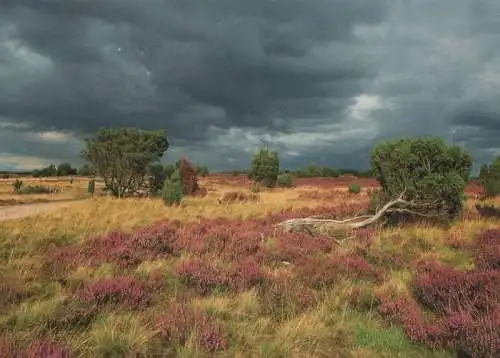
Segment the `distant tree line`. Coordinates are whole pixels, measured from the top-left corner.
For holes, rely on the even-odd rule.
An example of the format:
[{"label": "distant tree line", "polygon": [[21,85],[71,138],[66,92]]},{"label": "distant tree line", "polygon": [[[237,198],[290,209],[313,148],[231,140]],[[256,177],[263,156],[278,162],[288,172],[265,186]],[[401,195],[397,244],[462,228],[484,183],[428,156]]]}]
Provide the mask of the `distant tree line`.
[{"label": "distant tree line", "polygon": [[[346,169],[342,168],[336,168],[325,166],[320,166],[312,163],[304,167],[296,169],[288,169],[280,170],[280,174],[283,173],[287,173],[292,175],[298,178],[311,178],[320,177],[331,178],[349,175],[359,177],[366,178],[373,177],[373,173],[369,170]],[[249,174],[250,170],[243,170],[234,170],[230,172],[233,176],[245,175]]]}]

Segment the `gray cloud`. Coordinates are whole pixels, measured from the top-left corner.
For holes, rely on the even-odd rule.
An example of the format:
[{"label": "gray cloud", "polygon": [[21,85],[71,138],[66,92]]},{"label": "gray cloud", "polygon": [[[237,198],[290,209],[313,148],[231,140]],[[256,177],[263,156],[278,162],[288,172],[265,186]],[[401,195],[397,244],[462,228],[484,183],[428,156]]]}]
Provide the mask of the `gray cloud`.
[{"label": "gray cloud", "polygon": [[[488,160],[496,153],[493,133],[498,131],[500,76],[499,4],[495,1],[424,2],[340,0],[259,0],[249,1],[123,0],[81,1],[59,0],[6,0],[0,6],[0,123],[25,123],[24,127],[3,126],[0,152],[59,160],[76,159],[82,138],[105,126],[137,126],[149,129],[165,128],[172,144],[168,159],[182,153],[216,168],[248,166],[250,153],[266,139],[282,152],[282,162],[289,166],[315,161],[319,163],[357,167],[367,165],[367,153],[375,141],[393,136],[436,134],[469,147],[480,160]],[[65,133],[65,140],[49,134],[38,135],[47,132]]]}]

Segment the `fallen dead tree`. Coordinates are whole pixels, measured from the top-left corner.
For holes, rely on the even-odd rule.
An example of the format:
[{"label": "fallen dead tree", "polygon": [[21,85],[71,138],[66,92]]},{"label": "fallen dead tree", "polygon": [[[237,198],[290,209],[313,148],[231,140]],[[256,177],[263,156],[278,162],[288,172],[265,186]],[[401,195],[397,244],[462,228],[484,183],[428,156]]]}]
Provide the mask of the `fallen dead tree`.
[{"label": "fallen dead tree", "polygon": [[357,229],[361,229],[376,223],[388,213],[405,213],[417,216],[434,218],[444,214],[436,213],[428,214],[427,211],[432,212],[438,205],[439,201],[428,202],[424,201],[409,201],[404,199],[405,191],[395,199],[388,202],[379,209],[372,215],[362,215],[342,220],[328,219],[320,218],[316,216],[311,217],[290,219],[280,222],[276,226],[286,232],[303,232],[315,236],[321,235],[329,237],[336,241],[338,244],[347,239],[353,238],[352,233]]}]

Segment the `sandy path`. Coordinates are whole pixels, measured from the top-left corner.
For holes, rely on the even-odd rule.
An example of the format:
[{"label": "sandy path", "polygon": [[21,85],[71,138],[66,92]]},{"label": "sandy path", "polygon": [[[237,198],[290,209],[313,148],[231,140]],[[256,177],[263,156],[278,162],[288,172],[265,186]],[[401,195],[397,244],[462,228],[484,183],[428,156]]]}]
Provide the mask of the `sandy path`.
[{"label": "sandy path", "polygon": [[76,200],[72,200],[56,202],[46,203],[22,204],[18,205],[4,206],[0,207],[0,221],[12,219],[17,219],[22,218],[33,215],[39,214],[39,213],[65,207],[71,206],[75,202],[81,201],[87,199],[80,199]]}]

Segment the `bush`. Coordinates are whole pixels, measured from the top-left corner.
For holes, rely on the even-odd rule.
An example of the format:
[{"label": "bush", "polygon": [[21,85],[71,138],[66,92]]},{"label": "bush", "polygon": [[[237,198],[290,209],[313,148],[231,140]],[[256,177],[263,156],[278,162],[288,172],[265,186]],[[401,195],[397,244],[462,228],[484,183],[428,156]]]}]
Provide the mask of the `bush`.
[{"label": "bush", "polygon": [[359,184],[353,183],[349,185],[349,193],[355,194],[359,194],[361,191],[361,186]]},{"label": "bush", "polygon": [[23,182],[21,180],[17,179],[13,182],[13,185],[12,183],[15,193],[20,193],[21,191],[22,185],[23,187]]},{"label": "bush", "polygon": [[494,197],[500,194],[500,155],[490,164],[485,164],[481,167],[478,179],[479,179],[479,184],[483,189],[484,196],[488,198],[490,197]]},{"label": "bush", "polygon": [[277,185],[280,187],[289,188],[294,187],[294,184],[292,175],[288,173],[284,173],[277,176]]},{"label": "bush", "polygon": [[266,187],[275,187],[279,173],[279,160],[278,155],[276,151],[270,151],[267,149],[261,149],[255,153],[252,158],[251,167],[249,175],[250,179],[257,183],[259,183]]},{"label": "bush", "polygon": [[183,195],[183,188],[182,183],[179,172],[178,170],[173,173],[171,178],[167,179],[164,183],[162,191],[162,198],[165,204],[169,206],[181,203]]},{"label": "bush", "polygon": [[406,138],[398,140],[384,142],[376,146],[372,151],[371,158],[372,171],[380,183],[383,194],[387,198],[394,199],[404,193],[404,199],[411,201],[417,201],[426,205],[425,210],[426,215],[440,215],[451,220],[460,215],[463,206],[464,188],[469,178],[472,165],[472,156],[461,147],[448,145],[441,138]]},{"label": "bush", "polygon": [[179,174],[181,182],[182,190],[182,195],[192,195],[196,193],[199,189],[197,177],[197,170],[187,159],[183,158],[177,162],[177,167]]}]

